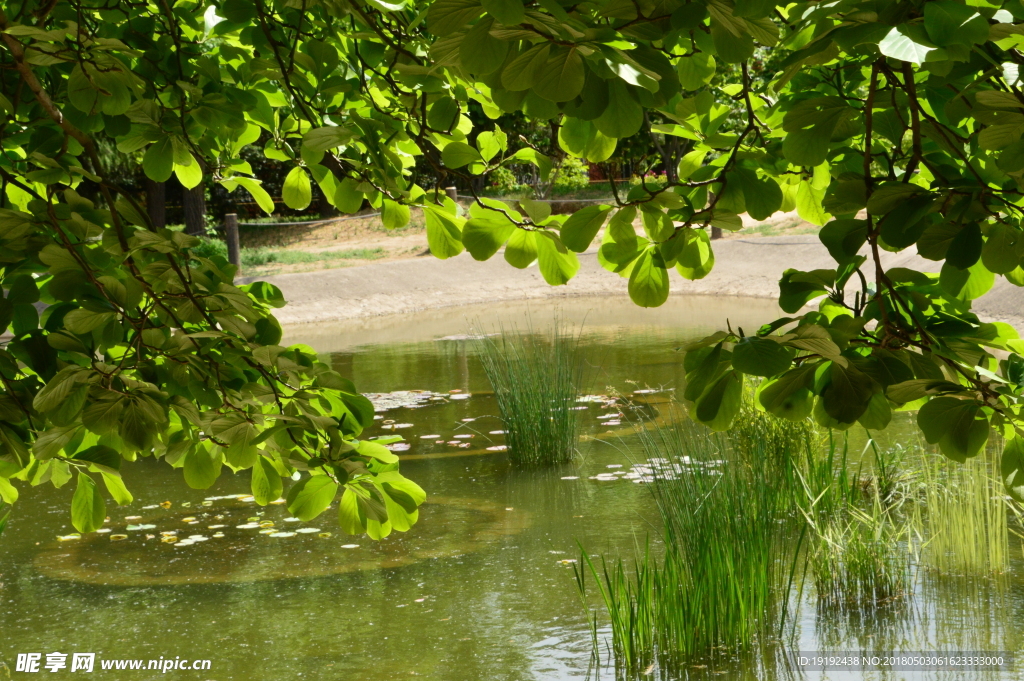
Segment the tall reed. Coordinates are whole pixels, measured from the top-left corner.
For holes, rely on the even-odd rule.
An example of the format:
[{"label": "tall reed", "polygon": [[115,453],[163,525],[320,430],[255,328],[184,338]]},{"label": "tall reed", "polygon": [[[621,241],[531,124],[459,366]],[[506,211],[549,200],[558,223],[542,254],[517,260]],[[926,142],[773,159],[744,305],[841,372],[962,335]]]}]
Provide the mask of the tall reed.
[{"label": "tall reed", "polygon": [[725,460],[726,440],[682,423],[657,429],[641,426],[638,433],[642,451],[649,457],[650,488],[664,524],[664,556],[657,561],[649,550],[637,551],[633,569],[628,571],[622,561],[610,565],[602,559],[600,567],[585,554],[576,576],[582,593],[586,593],[586,573],[596,580],[603,609],[611,621],[612,646],[618,670],[628,672],[642,671],[656,665],[663,670],[675,668],[689,660],[708,656],[723,648],[733,651],[749,649],[781,632],[788,591],[786,582],[798,548],[792,540],[792,515],[786,512],[791,492],[786,477],[764,463],[770,457],[765,450],[749,461]]},{"label": "tall reed", "polygon": [[921,453],[921,467],[926,509],[917,511],[917,520],[924,538],[922,562],[941,573],[959,575],[981,575],[1005,572],[1008,564],[1009,542],[1005,493],[987,453],[965,463],[951,463],[931,453]]},{"label": "tall reed", "polygon": [[497,338],[483,339],[481,357],[484,370],[494,389],[499,412],[504,425],[506,442],[510,459],[517,465],[533,466],[566,463],[576,455],[580,432],[580,414],[576,400],[582,391],[585,364],[579,336],[571,334],[560,323],[546,339],[535,333],[503,330]]},{"label": "tall reed", "polygon": [[842,610],[855,610],[894,603],[910,595],[910,551],[907,546],[911,532],[909,523],[893,507],[884,507],[877,493],[867,511],[848,504],[842,513],[831,517],[808,514],[807,519],[816,540],[810,559],[811,567],[820,607]]}]

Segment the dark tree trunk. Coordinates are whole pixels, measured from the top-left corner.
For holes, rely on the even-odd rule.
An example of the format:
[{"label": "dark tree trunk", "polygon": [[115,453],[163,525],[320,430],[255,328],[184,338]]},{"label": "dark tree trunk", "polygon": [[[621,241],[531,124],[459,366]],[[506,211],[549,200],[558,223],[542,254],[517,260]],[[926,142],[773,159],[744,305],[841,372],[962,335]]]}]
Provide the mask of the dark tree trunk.
[{"label": "dark tree trunk", "polygon": [[192,235],[204,235],[206,231],[206,211],[205,188],[202,183],[190,190],[183,190],[183,205],[185,228],[186,233]]},{"label": "dark tree trunk", "polygon": [[666,136],[662,158],[667,181],[670,183],[674,183],[678,181],[678,165],[680,157],[681,142],[680,138],[673,136]]},{"label": "dark tree trunk", "polygon": [[166,191],[164,182],[156,182],[147,178],[146,181],[146,202],[147,212],[153,228],[160,229],[166,227]]}]

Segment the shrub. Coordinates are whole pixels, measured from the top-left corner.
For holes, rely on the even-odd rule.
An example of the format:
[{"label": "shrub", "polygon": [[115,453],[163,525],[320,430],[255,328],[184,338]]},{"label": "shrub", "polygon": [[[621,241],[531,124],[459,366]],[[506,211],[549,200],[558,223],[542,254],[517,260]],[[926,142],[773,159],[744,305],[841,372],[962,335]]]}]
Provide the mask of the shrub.
[{"label": "shrub", "polygon": [[566,157],[560,166],[554,178],[553,186],[557,189],[565,191],[577,191],[589,188],[589,179],[588,166],[580,159],[573,157]]}]

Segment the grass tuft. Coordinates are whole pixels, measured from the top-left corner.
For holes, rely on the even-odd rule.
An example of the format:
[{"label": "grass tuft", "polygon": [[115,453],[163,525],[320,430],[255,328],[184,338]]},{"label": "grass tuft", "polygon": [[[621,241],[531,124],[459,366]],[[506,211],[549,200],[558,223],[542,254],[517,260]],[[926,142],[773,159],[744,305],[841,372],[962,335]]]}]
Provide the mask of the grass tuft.
[{"label": "grass tuft", "polygon": [[549,338],[543,338],[537,334],[503,330],[499,337],[482,339],[482,363],[486,374],[494,389],[499,412],[505,428],[505,440],[511,462],[521,466],[539,466],[566,463],[576,456],[580,432],[580,411],[576,409],[584,378],[584,359],[578,336],[573,335],[557,325]]},{"label": "grass tuft", "polygon": [[764,462],[777,457],[755,442],[750,459],[725,461],[726,439],[702,432],[684,423],[662,428],[640,427],[641,446],[649,461],[655,462],[650,487],[664,523],[665,553],[659,562],[648,549],[636,552],[633,570],[627,570],[622,562],[610,565],[602,559],[600,568],[585,552],[576,576],[579,590],[586,596],[586,572],[596,580],[603,609],[611,621],[613,654],[620,672],[636,673],[658,667],[663,671],[677,669],[691,660],[717,655],[719,650],[745,651],[780,634],[784,623],[787,587],[800,545],[792,540],[791,490],[787,475]]},{"label": "grass tuft", "polygon": [[949,462],[933,454],[922,453],[921,466],[926,508],[916,518],[924,538],[922,562],[942,574],[955,575],[984,575],[1002,573],[1007,569],[1009,552],[1007,518],[1008,512],[1004,489],[987,457],[983,455],[963,463]]}]

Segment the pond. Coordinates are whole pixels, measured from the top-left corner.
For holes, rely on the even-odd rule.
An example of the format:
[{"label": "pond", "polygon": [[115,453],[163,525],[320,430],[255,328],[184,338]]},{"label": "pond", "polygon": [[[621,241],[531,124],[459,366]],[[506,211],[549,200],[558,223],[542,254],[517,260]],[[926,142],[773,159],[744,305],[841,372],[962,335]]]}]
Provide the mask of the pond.
[{"label": "pond", "polygon": [[[249,476],[225,473],[211,490],[188,490],[177,473],[147,460],[126,468],[126,481],[136,500],[130,507],[111,507],[106,532],[75,539],[67,515],[73,489],[37,488],[24,494],[0,547],[0,659],[12,667],[17,652],[95,652],[100,659],[209,658],[209,672],[174,672],[183,677],[221,681],[283,678],[385,680],[417,678],[451,681],[581,679],[593,674],[591,633],[572,573],[582,545],[590,554],[629,558],[638,542],[660,538],[659,520],[644,481],[633,469],[640,456],[615,396],[629,397],[664,417],[673,393],[683,385],[680,345],[728,323],[750,329],[779,315],[775,305],[763,300],[677,297],[656,311],[640,310],[627,301],[593,298],[555,305],[540,303],[461,308],[289,330],[287,341],[311,344],[374,400],[379,416],[372,435],[401,434],[409,447],[400,453],[403,473],[421,484],[430,495],[414,530],[375,542],[342,534],[331,511],[309,523],[295,520],[281,504],[259,508],[249,497]],[[544,471],[516,471],[507,463],[496,405],[478,359],[478,337],[500,327],[546,331],[557,318],[581,331],[588,362],[589,398],[579,404],[585,427],[579,462]],[[1021,642],[1015,626],[1024,605],[1024,583],[1011,577],[968,583],[919,577],[907,613],[822,625],[813,598],[800,597],[794,618],[796,650],[859,650],[877,645],[905,651],[1016,650]],[[687,678],[790,677],[735,662],[716,669],[691,668]],[[97,672],[101,677],[143,679],[165,677],[151,671]],[[894,442],[908,435],[906,413],[890,428]],[[1020,553],[1012,540],[1013,567],[1019,575]],[[863,446],[864,436],[853,433],[853,450]]]}]

